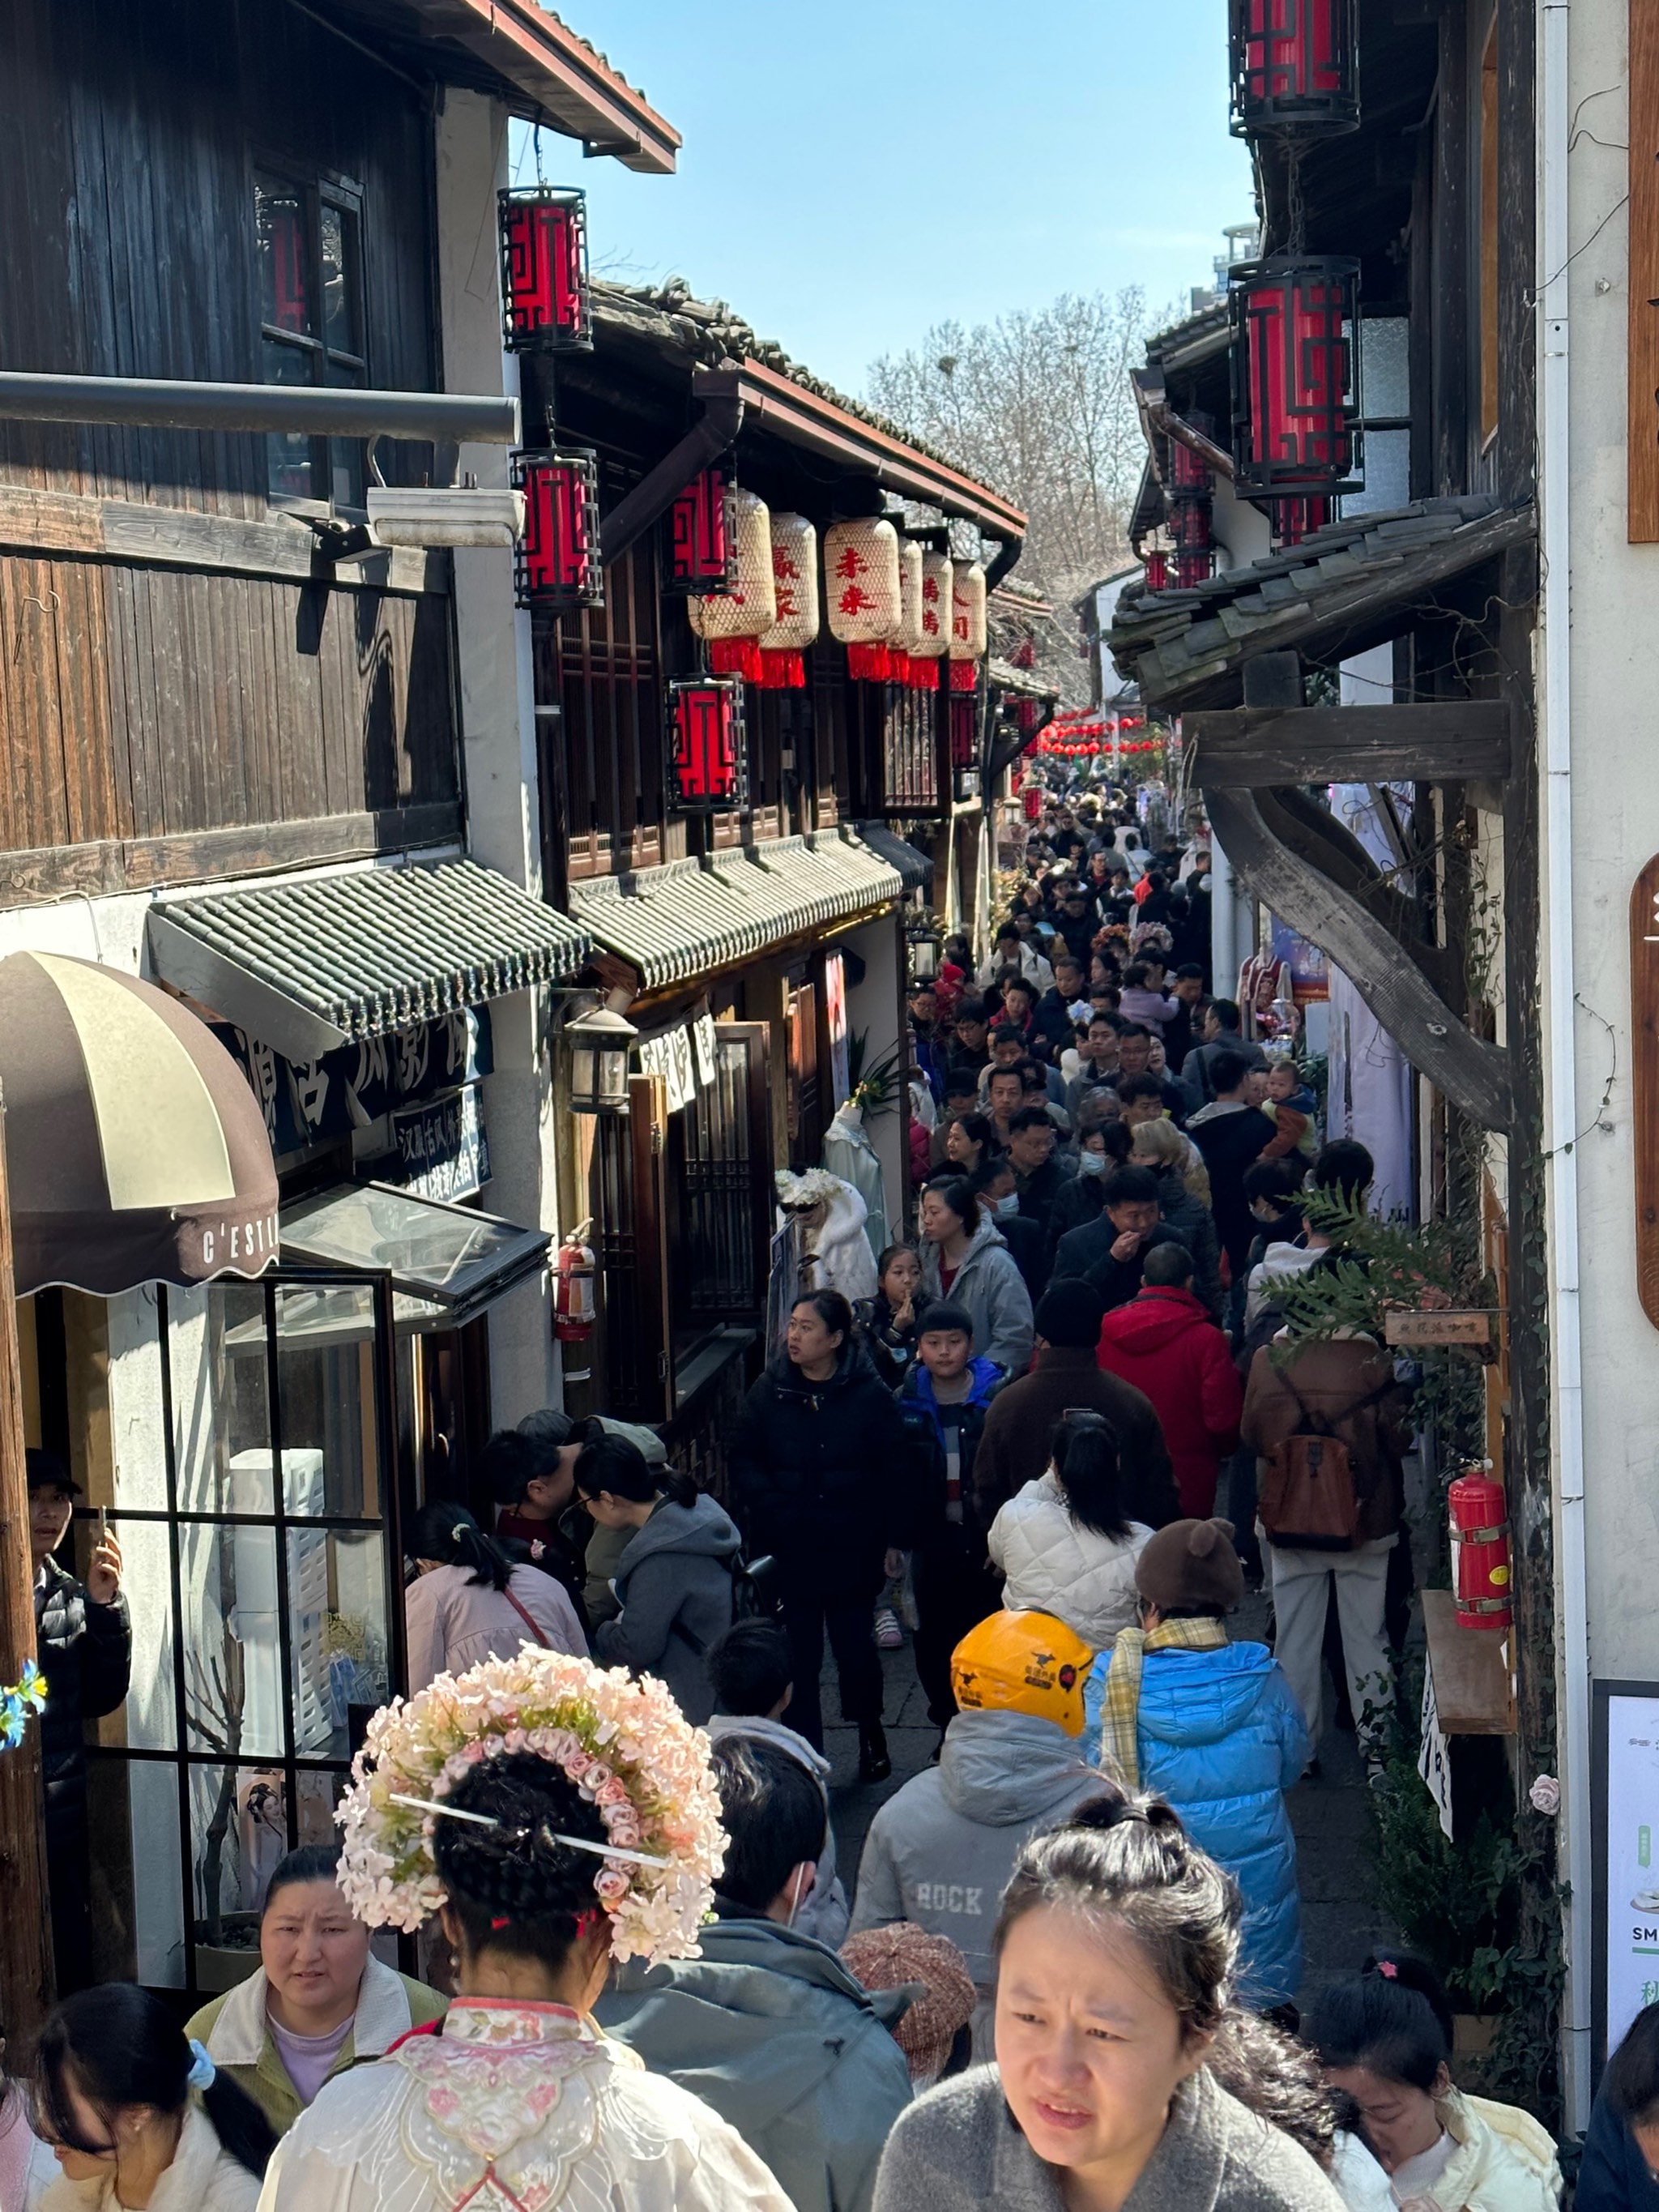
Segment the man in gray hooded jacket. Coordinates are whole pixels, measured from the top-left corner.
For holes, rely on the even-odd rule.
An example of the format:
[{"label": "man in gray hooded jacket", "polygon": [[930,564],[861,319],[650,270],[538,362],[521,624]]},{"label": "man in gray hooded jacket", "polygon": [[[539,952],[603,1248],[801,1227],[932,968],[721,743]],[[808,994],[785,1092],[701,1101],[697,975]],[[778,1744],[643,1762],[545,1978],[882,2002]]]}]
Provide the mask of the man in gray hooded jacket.
[{"label": "man in gray hooded jacket", "polygon": [[908,2064],[887,2027],[921,1991],[914,1985],[874,1994],[866,1991],[835,1954],[793,1924],[816,1878],[814,1857],[823,1833],[823,1804],[814,1776],[784,1749],[769,1742],[732,1737],[717,1743],[712,1756],[729,1844],[715,1898],[717,1923],[701,1931],[701,1956],[647,1968],[633,1960],[621,1966],[595,2010],[607,2033],[632,2047],[651,2071],[665,2075],[720,2113],[769,2166],[799,2212],[868,2212],[884,2143],[911,2095]]}]

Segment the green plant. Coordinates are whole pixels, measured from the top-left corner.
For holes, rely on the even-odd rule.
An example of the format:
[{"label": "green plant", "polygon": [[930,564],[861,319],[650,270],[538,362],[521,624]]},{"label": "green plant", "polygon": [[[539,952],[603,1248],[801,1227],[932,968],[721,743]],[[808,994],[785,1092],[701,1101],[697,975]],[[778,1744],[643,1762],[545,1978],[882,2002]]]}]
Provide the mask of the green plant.
[{"label": "green plant", "polygon": [[854,1030],[848,1038],[849,1103],[860,1108],[866,1118],[872,1118],[895,1107],[904,1070],[896,1046],[873,1064],[866,1065],[868,1032]]}]

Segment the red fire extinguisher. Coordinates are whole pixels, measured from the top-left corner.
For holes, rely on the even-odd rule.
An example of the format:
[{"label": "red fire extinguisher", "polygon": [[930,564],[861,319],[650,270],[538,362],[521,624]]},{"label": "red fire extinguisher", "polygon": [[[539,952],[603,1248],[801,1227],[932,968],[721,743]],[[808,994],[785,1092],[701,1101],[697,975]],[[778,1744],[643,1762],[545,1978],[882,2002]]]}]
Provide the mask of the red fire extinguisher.
[{"label": "red fire extinguisher", "polygon": [[[563,1239],[558,1249],[554,1271],[554,1335],[562,1345],[571,1348],[586,1344],[592,1335],[596,1317],[593,1252],[585,1241],[592,1228],[591,1220],[583,1222]],[[586,1380],[591,1375],[591,1366],[573,1364],[571,1352],[566,1351],[563,1371],[566,1381]]]},{"label": "red fire extinguisher", "polygon": [[1456,1620],[1461,1626],[1482,1630],[1508,1631],[1513,1621],[1510,1559],[1505,1495],[1503,1485],[1486,1471],[1468,1471],[1448,1487],[1453,1585]]}]

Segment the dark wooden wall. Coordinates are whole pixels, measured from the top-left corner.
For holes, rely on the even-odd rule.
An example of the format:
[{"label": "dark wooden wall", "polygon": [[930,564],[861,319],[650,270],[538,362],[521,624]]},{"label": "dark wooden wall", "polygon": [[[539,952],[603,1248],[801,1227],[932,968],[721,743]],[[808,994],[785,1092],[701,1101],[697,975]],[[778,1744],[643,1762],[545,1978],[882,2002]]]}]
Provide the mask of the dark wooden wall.
[{"label": "dark wooden wall", "polygon": [[[332,586],[307,580],[304,526],[270,508],[264,436],[1,424],[0,528],[0,728],[6,759],[0,816],[0,901],[380,850],[453,833],[460,820],[450,611],[445,562],[401,562],[395,582],[346,570]],[[13,0],[0,16],[0,368],[70,373],[258,382],[261,366],[252,170],[260,162],[362,191],[366,375],[373,386],[434,386],[431,124],[418,92],[286,0]],[[83,548],[131,539],[134,508],[175,542],[158,562],[79,556]],[[431,466],[424,449],[381,447],[385,473],[419,480]],[[176,544],[183,513],[200,517],[201,566]]]}]

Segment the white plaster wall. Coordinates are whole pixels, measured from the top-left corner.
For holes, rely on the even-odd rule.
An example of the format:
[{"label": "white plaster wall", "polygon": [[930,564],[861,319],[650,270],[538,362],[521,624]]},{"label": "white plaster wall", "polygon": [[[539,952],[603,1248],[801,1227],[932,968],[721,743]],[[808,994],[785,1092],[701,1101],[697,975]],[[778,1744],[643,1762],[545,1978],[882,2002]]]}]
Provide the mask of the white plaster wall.
[{"label": "white plaster wall", "polygon": [[[848,1030],[866,1033],[866,1066],[873,1065],[899,1044],[904,977],[901,970],[902,924],[890,915],[867,924],[845,939],[846,949],[865,962],[864,981],[847,990]],[[908,1188],[905,1111],[902,1103],[866,1121],[866,1133],[881,1163],[890,1237],[898,1237],[904,1223]]]},{"label": "white plaster wall", "polygon": [[[456,630],[470,852],[538,896],[542,891],[538,762],[529,617],[514,608],[511,551],[471,550],[454,554]],[[517,392],[517,362],[501,349],[496,191],[507,182],[507,120],[504,109],[479,94],[448,90],[435,125],[441,338],[445,388],[478,393]],[[547,994],[529,992],[497,1000],[492,1009],[495,1069],[483,1087],[493,1176],[484,1198],[492,1211],[557,1232],[557,1165],[550,1098]],[[490,1310],[491,1416],[495,1425],[508,1424],[559,1398],[548,1282],[544,1275],[520,1287]],[[463,446],[458,465],[487,488],[507,483],[507,456],[501,447]]]},{"label": "white plaster wall", "polygon": [[1626,10],[1620,0],[1580,0],[1570,11],[1575,146],[1571,159],[1571,465],[1574,972],[1577,999],[1577,1178],[1580,1208],[1586,1514],[1591,1668],[1594,1676],[1659,1677],[1659,1336],[1643,1314],[1635,1287],[1628,902],[1635,875],[1659,848],[1659,774],[1654,769],[1653,702],[1659,696],[1659,546],[1626,543],[1627,228],[1620,202],[1626,188]]}]

